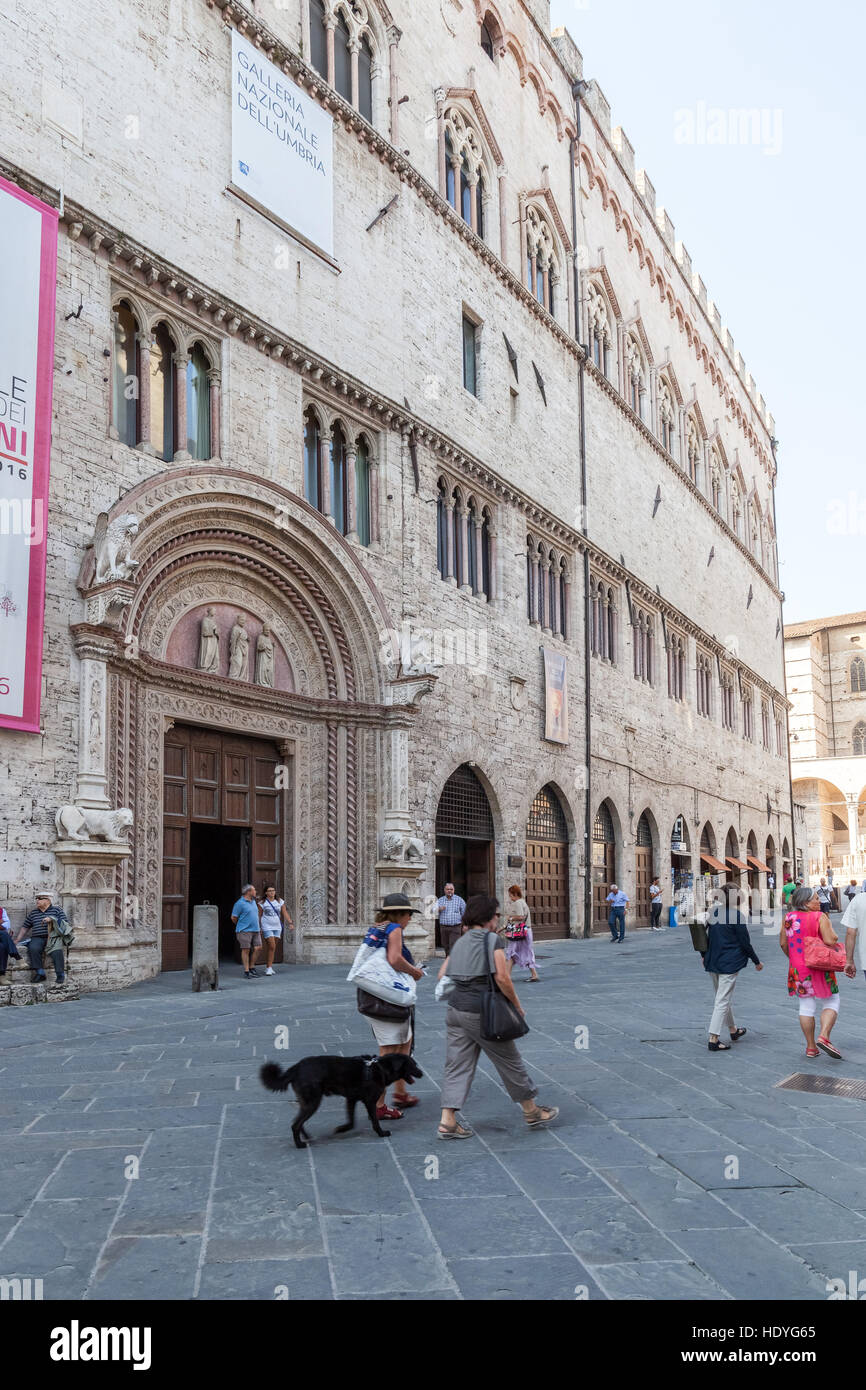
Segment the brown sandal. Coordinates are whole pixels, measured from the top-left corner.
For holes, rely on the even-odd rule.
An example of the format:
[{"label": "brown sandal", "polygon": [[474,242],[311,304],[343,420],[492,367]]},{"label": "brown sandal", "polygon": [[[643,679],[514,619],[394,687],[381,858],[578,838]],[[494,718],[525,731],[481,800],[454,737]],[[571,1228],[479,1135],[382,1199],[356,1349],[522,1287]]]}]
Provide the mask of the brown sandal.
[{"label": "brown sandal", "polygon": [[541,1127],[555,1120],[559,1113],[559,1107],[536,1106],[534,1110],[530,1112],[524,1112],[525,1121],[528,1127],[533,1128]]},{"label": "brown sandal", "polygon": [[437,1137],[440,1140],[453,1140],[474,1137],[474,1131],[470,1128],[457,1123],[452,1128],[441,1124],[438,1126]]}]

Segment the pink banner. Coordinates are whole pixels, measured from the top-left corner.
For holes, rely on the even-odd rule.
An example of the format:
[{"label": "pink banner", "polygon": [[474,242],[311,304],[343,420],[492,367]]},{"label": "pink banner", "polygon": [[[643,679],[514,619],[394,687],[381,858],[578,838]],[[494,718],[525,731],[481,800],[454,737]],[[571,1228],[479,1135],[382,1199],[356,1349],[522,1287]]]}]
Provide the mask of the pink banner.
[{"label": "pink banner", "polygon": [[51,430],[58,224],[58,212],[0,177],[0,452],[0,727],[39,732],[40,716]]}]

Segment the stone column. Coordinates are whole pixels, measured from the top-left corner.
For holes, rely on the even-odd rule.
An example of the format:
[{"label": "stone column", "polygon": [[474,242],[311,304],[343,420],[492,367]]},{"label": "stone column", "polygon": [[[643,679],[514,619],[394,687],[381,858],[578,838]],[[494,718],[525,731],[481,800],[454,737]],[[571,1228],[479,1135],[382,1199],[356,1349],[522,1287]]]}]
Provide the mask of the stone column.
[{"label": "stone column", "polygon": [[144,453],[152,455],[156,452],[152,443],[151,407],[151,352],[153,341],[148,333],[138,332],[136,336],[139,352],[139,404],[140,430],[139,449]]},{"label": "stone column", "polygon": [[450,160],[453,173],[454,189],[454,206],[456,211],[462,216],[462,200],[461,177],[462,161],[460,156],[455,156]]},{"label": "stone column", "polygon": [[849,852],[852,858],[852,873],[854,872],[853,865],[856,861],[856,857],[859,852],[859,799],[857,794],[845,793],[846,806],[848,818],[849,838]]},{"label": "stone column", "polygon": [[520,195],[518,202],[518,212],[520,243],[520,270],[519,277],[522,284],[526,284],[525,279],[528,257],[526,210],[524,197]]},{"label": "stone column", "polygon": [[325,18],[326,34],[327,68],[327,80],[331,87],[335,86],[335,30],[337,21],[335,15],[330,15]]},{"label": "stone column", "polygon": [[570,637],[572,604],[571,597],[571,581],[570,577],[567,573],[564,577],[563,600],[563,607],[561,616],[563,632],[566,638]]},{"label": "stone column", "polygon": [[186,377],[188,362],[186,354],[176,353],[174,359],[175,383],[175,395],[177,426],[177,437],[176,442],[178,446],[173,456],[174,460],[188,460],[191,456],[187,447],[188,434],[187,423],[187,387]]},{"label": "stone column", "polygon": [[543,596],[543,606],[541,613],[542,630],[546,633],[553,633],[553,617],[550,588],[551,561],[549,561],[540,567],[540,576],[541,592]]},{"label": "stone column", "polygon": [[394,26],[390,26],[387,32],[389,48],[390,113],[390,137],[392,145],[397,145],[399,126],[399,90],[397,66],[397,49],[399,38],[399,30]]},{"label": "stone column", "polygon": [[549,267],[545,266],[542,271],[542,290],[544,307],[549,309]]},{"label": "stone column", "polygon": [[320,438],[319,449],[320,487],[319,508],[323,515],[333,518],[330,492],[330,457],[331,441],[330,434],[324,435]]},{"label": "stone column", "polygon": [[508,228],[507,205],[507,191],[506,170],[500,169],[498,176],[499,216],[500,250],[500,257],[504,264],[508,264]]},{"label": "stone column", "polygon": [[490,587],[489,600],[491,604],[497,601],[498,597],[497,566],[498,557],[497,532],[491,527],[488,532],[489,542],[489,583]]},{"label": "stone column", "polygon": [[468,514],[466,506],[461,506],[458,513],[461,538],[462,575],[457,576],[458,580],[458,587],[465,590],[472,590],[469,581],[469,559],[468,536]]},{"label": "stone column", "polygon": [[356,461],[357,453],[355,444],[350,444],[347,448],[346,455],[347,483],[347,505],[346,528],[347,539],[358,540],[357,523]]},{"label": "stone column", "polygon": [[552,586],[551,607],[551,611],[549,615],[551,632],[556,635],[559,631],[559,571],[551,561],[550,574],[553,581]]},{"label": "stone column", "polygon": [[379,460],[370,456],[369,463],[370,518],[370,538],[371,544],[378,542],[380,538],[379,489]]},{"label": "stone column", "polygon": [[356,39],[352,39],[349,46],[350,50],[351,85],[351,103],[357,110],[359,106],[359,44]]},{"label": "stone column", "polygon": [[469,524],[474,527],[474,540],[476,561],[474,582],[472,584],[472,592],[476,596],[483,592],[482,582],[483,574],[482,531],[482,518],[476,510]]},{"label": "stone column", "polygon": [[221,389],[221,375],[218,370],[212,369],[208,372],[210,408],[210,457],[218,460],[221,456],[220,411]]},{"label": "stone column", "polygon": [[529,256],[530,264],[530,283],[529,288],[534,298],[537,298],[537,287],[538,265],[537,251],[533,250]]}]

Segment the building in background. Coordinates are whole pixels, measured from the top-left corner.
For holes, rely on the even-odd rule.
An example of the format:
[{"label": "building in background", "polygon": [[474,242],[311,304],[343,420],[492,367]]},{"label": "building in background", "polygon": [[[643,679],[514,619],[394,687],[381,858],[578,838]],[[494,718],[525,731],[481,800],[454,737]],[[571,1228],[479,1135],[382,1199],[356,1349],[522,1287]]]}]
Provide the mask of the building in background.
[{"label": "building in background", "polygon": [[790,755],[794,799],[805,806],[804,869],[814,879],[833,869],[836,881],[866,875],[866,611],[786,625],[784,629],[787,688],[790,701]]},{"label": "building in background", "polygon": [[3,729],[1,891],[14,916],[49,875],[75,923],[78,979],[96,989],[188,965],[193,905],[219,904],[226,951],[234,945],[228,911],[243,881],[274,882],[297,922],[297,955],[308,961],[349,958],[383,891],[432,898],[450,878],[461,895],[524,884],[537,939],[606,929],[605,895],[614,880],[629,892],[636,924],[648,924],[652,876],[690,910],[719,876],[759,889],[793,863],[775,522],[773,418],[649,179],[567,32],[551,33],[547,0],[279,0],[179,0],[150,10],[130,0],[41,11],[15,0],[4,43],[16,83],[0,92],[1,174],[60,213],[41,735]]}]

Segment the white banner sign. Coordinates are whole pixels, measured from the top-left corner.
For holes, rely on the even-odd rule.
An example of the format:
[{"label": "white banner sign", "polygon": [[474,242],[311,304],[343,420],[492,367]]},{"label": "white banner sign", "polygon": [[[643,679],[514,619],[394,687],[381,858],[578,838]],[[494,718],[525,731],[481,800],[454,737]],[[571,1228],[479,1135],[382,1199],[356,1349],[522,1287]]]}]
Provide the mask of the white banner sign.
[{"label": "white banner sign", "polygon": [[233,29],[232,34],[232,187],[264,212],[270,212],[299,237],[333,258],[333,119],[321,107]]},{"label": "white banner sign", "polygon": [[54,335],[58,212],[0,178],[0,726],[35,732],[40,729],[40,707]]}]

